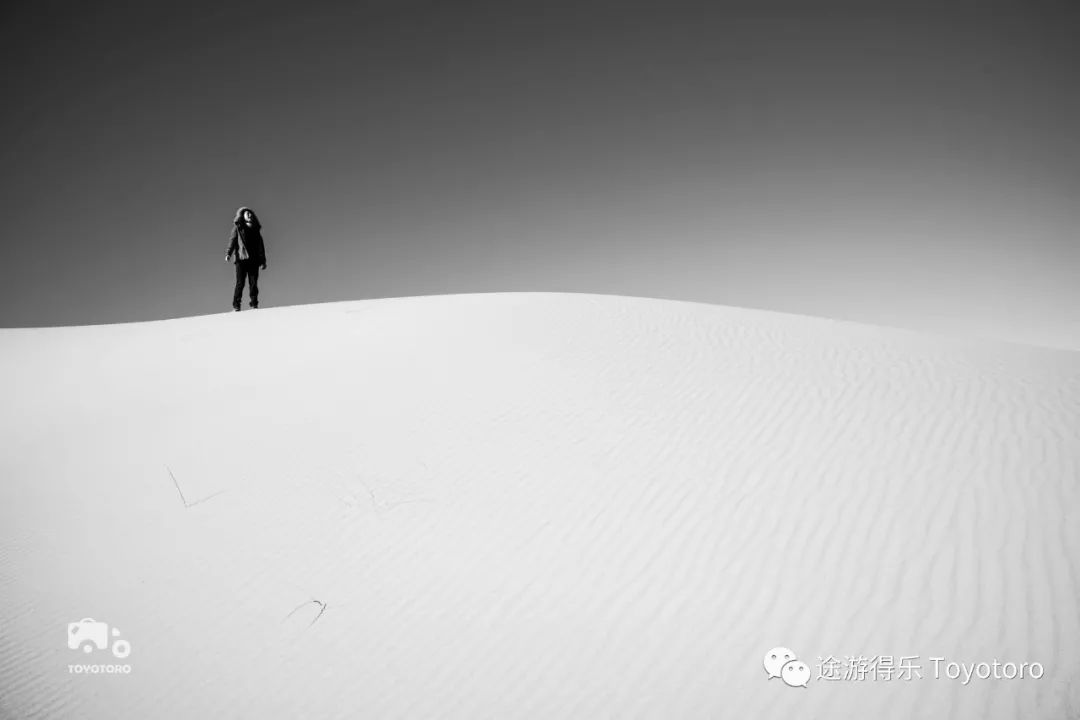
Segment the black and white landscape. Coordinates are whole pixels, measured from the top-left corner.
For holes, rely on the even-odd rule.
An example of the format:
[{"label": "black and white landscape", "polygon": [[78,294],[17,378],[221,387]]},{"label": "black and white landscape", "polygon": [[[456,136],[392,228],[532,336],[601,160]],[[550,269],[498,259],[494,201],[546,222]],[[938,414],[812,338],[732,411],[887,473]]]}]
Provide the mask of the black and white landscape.
[{"label": "black and white landscape", "polygon": [[[657,718],[845,718],[994,720],[1080,718],[1080,183],[1076,10],[1064,4],[953,8],[906,3],[363,0],[274,10],[256,3],[17,4],[0,15],[0,661],[0,718]],[[221,262],[238,206],[257,210],[268,258],[258,310],[231,311],[232,265]]]}]

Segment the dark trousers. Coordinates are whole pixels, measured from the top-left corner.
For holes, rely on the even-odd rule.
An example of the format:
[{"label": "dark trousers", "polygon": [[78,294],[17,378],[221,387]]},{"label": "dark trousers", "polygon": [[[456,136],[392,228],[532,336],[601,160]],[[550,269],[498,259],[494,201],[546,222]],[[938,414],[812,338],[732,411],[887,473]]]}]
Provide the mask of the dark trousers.
[{"label": "dark trousers", "polygon": [[236,279],[233,298],[233,308],[240,309],[241,301],[246,277],[249,290],[250,305],[254,308],[258,307],[258,287],[259,263],[251,258],[236,262],[235,266],[236,274]]}]

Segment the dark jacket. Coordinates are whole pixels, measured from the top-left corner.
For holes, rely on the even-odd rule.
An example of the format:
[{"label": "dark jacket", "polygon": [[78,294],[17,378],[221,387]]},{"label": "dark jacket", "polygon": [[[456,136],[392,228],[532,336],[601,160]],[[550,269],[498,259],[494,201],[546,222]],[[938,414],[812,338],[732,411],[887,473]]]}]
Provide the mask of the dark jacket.
[{"label": "dark jacket", "polygon": [[266,263],[266,256],[265,247],[260,228],[256,225],[248,226],[242,221],[235,224],[232,232],[227,250],[226,257],[234,257],[234,265],[241,260],[241,242],[246,250],[248,257],[257,264],[261,265]]}]

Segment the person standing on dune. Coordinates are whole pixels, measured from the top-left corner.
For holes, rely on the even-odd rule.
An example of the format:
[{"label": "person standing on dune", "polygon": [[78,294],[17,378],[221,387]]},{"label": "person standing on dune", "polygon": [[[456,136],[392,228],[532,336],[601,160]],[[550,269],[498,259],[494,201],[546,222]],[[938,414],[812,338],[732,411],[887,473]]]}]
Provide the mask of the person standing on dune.
[{"label": "person standing on dune", "polygon": [[234,226],[226,254],[226,262],[232,261],[235,265],[235,284],[232,304],[234,311],[241,311],[241,300],[246,279],[249,291],[250,307],[257,310],[259,290],[258,286],[259,270],[267,267],[264,241],[261,234],[261,225],[255,213],[248,207],[242,206],[237,211],[234,221]]}]

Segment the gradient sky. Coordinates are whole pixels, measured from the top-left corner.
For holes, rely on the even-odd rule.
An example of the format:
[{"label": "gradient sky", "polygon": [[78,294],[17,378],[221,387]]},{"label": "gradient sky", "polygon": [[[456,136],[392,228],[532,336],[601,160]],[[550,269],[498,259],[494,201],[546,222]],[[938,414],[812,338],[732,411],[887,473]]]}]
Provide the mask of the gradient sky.
[{"label": "gradient sky", "polygon": [[360,0],[335,6],[310,2],[273,13],[255,3],[5,3],[0,22],[2,205],[0,216],[0,327],[112,323],[230,311],[232,271],[223,254],[236,207],[250,204],[263,220],[269,263],[261,281],[263,306],[440,293],[534,290],[618,293],[738,305],[951,332],[981,333],[1080,348],[1080,97],[1077,3],[970,4],[962,11],[909,2],[579,2]]}]

